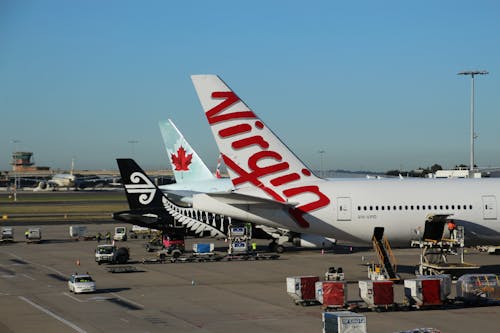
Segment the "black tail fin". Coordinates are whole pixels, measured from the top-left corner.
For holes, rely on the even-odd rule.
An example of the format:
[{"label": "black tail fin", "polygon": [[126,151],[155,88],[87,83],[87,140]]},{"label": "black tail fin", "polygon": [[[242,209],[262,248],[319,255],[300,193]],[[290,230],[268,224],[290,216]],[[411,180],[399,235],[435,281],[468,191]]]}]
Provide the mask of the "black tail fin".
[{"label": "black tail fin", "polygon": [[150,208],[164,208],[163,200],[163,195],[161,191],[146,174],[138,164],[132,159],[117,159],[117,163],[119,168],[127,199],[131,210]]}]

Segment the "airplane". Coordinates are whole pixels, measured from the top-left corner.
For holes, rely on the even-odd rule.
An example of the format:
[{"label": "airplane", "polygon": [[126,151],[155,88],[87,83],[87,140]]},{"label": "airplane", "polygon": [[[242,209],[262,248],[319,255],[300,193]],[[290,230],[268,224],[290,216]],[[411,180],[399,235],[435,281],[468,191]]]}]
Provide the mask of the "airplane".
[{"label": "airplane", "polygon": [[32,190],[37,191],[56,190],[60,188],[74,188],[75,190],[82,189],[90,187],[94,187],[110,183],[113,180],[110,177],[102,178],[98,176],[84,176],[77,174],[69,173],[61,173],[59,174],[54,174],[51,178],[47,180],[39,181],[37,186]]},{"label": "airplane", "polygon": [[500,179],[394,179],[386,178],[382,179],[330,181],[316,176],[226,84],[217,75],[192,75],[192,81],[235,189],[230,193],[216,193],[194,194],[193,199],[193,208],[277,228],[284,228],[292,231],[335,238],[339,243],[370,244],[376,228],[384,228],[386,237],[395,246],[409,246],[416,233],[424,229],[425,221],[434,215],[446,215],[465,228],[468,245],[494,243],[500,241],[500,226],[497,209],[497,199],[500,195]]},{"label": "airplane", "polygon": [[[233,189],[233,184],[229,178],[219,178],[213,174],[175,125],[171,119],[167,121],[160,121],[159,125],[167,153],[173,172],[176,183],[173,184],[158,186],[167,196],[175,201],[175,197],[180,197],[180,201],[187,203],[192,204],[192,195],[199,193],[230,193]],[[279,252],[284,251],[283,243],[290,242],[297,246],[310,248],[315,247],[320,247],[327,248],[334,245],[335,240],[311,235],[293,233],[288,230],[281,228],[274,228],[262,226],[255,226],[253,229],[253,234],[255,238],[274,239],[278,243],[270,245]],[[215,174],[220,174],[219,169]]]},{"label": "airplane", "polygon": [[115,180],[111,177],[100,177],[96,175],[91,175],[85,176],[78,174],[74,174],[74,159],[72,159],[71,164],[71,168],[70,173],[62,173],[54,174],[50,179],[46,180],[39,181],[37,186],[34,191],[56,190],[60,188],[66,187],[67,189],[72,188],[76,190],[83,189],[89,187],[95,187],[100,185],[109,184]]}]

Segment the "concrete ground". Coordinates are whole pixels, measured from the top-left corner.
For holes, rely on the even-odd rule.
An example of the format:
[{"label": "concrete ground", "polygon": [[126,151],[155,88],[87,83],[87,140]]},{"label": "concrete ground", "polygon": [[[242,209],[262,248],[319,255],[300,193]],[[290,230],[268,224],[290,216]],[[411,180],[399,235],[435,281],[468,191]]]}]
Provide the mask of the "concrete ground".
[{"label": "concrete ground", "polygon": [[[140,272],[117,274],[108,273],[104,265],[94,263],[93,253],[96,241],[69,241],[69,225],[42,225],[44,242],[40,244],[24,244],[22,235],[27,226],[14,226],[17,243],[0,245],[0,332],[241,332],[322,332],[321,306],[304,307],[295,305],[286,292],[285,280],[287,276],[316,275],[322,277],[329,266],[343,267],[347,280],[366,279],[366,262],[375,261],[374,251],[339,251],[344,253],[327,252],[323,254],[318,250],[290,251],[283,254],[279,260],[201,263],[153,264],[146,265],[138,263],[142,258],[151,257],[144,249],[144,240],[130,240],[121,244],[130,248],[132,259]],[[500,325],[500,307],[483,307],[471,308],[457,307],[452,309],[387,312],[366,312],[369,333],[394,332],[420,327],[433,327],[445,332],[497,332]],[[67,276],[76,271],[90,273],[96,280],[98,291],[92,294],[74,295],[67,291]],[[411,277],[418,259],[418,249],[401,249],[395,251],[402,277]],[[483,265],[483,270],[500,273],[500,258],[469,250],[466,260]],[[112,231],[114,224],[86,224],[90,233]],[[356,284],[349,284],[349,300],[358,300],[359,296]],[[396,302],[403,302],[402,285],[396,287]],[[215,242],[211,239],[189,239],[188,249],[193,242]],[[225,243],[217,240],[216,245],[222,252]],[[267,243],[259,241],[259,249],[265,249]]]}]

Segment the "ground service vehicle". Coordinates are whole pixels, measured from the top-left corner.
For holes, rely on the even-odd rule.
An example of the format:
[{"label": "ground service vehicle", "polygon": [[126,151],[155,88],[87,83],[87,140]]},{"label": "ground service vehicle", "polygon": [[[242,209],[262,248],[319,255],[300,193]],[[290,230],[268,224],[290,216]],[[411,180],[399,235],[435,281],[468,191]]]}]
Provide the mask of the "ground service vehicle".
[{"label": "ground service vehicle", "polygon": [[12,242],[14,237],[13,236],[13,228],[11,227],[2,227],[0,235],[0,241],[3,242]]},{"label": "ground service vehicle", "polygon": [[124,264],[128,261],[129,257],[129,250],[124,247],[118,248],[111,244],[101,244],[103,245],[98,245],[95,251],[95,260],[99,265],[103,263],[109,263],[113,264],[115,263],[120,264]]},{"label": "ground service vehicle", "polygon": [[42,238],[42,234],[40,228],[29,228],[25,235],[27,244],[28,243],[37,243],[41,242]]},{"label": "ground service vehicle", "polygon": [[116,241],[126,241],[127,239],[127,231],[126,227],[120,226],[119,227],[115,227],[115,232],[113,238]]}]

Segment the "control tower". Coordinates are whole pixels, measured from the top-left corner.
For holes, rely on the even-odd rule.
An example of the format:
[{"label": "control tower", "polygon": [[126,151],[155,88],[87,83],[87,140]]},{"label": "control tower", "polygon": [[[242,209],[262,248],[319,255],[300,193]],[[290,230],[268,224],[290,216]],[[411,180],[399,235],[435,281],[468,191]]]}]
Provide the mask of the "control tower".
[{"label": "control tower", "polygon": [[49,170],[49,167],[38,167],[34,166],[34,162],[30,161],[33,155],[33,152],[12,152],[12,159],[11,164],[13,168],[13,171],[18,172],[44,171]]}]

